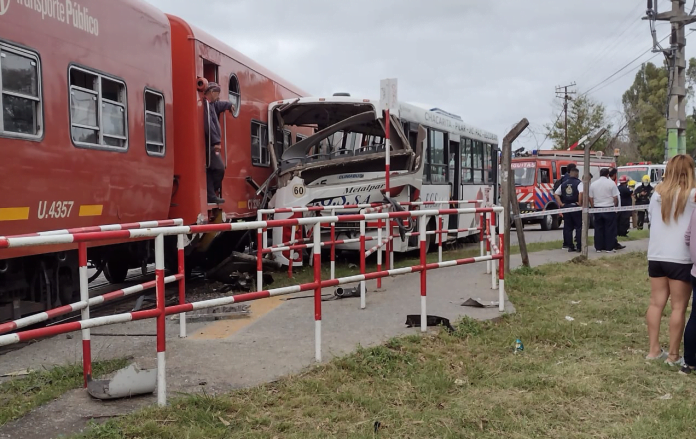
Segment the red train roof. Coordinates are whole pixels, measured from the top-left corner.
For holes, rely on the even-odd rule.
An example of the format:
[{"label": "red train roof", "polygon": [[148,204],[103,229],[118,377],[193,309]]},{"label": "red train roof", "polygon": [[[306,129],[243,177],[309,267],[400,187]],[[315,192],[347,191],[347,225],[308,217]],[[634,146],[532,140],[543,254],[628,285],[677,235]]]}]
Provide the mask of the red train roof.
[{"label": "red train roof", "polygon": [[302,96],[309,96],[310,94],[282,78],[233,48],[228,45],[217,38],[191,24],[179,17],[170,14],[166,14],[169,19],[178,22],[189,29],[192,37],[216,50],[221,53],[237,61],[252,70],[257,72],[296,94]]}]

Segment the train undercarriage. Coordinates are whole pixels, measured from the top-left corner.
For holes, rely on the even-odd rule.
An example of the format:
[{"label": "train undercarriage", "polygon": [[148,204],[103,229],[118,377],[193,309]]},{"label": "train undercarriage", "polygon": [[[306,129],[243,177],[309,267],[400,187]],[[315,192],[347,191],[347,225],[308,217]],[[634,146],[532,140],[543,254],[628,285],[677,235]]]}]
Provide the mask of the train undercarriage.
[{"label": "train undercarriage", "polygon": [[[79,301],[79,263],[77,250],[73,250],[22,257],[0,261],[0,322],[17,319],[22,317]],[[127,279],[129,271],[140,268],[143,275],[147,274],[148,266],[155,262],[153,239],[106,246],[88,248],[89,281],[90,285],[102,275],[111,285],[123,284]],[[186,274],[189,278],[194,267],[205,271],[216,266],[235,251],[243,251],[252,245],[252,234],[241,232],[229,232],[206,236],[193,237],[186,246],[185,259]],[[165,268],[172,272],[177,270],[176,236],[165,237]]]}]

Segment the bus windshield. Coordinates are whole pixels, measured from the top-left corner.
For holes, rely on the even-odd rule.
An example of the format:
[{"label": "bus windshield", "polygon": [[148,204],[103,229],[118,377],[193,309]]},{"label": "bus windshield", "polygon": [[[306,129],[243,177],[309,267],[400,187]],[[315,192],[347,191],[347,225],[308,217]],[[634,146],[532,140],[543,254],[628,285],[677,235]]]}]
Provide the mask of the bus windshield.
[{"label": "bus windshield", "polygon": [[514,178],[515,186],[530,186],[534,185],[536,168],[536,162],[512,162],[511,167],[514,172]]},{"label": "bus windshield", "polygon": [[630,167],[632,168],[618,169],[618,177],[627,176],[629,180],[633,180],[639,183],[644,175],[650,175],[648,167]]}]

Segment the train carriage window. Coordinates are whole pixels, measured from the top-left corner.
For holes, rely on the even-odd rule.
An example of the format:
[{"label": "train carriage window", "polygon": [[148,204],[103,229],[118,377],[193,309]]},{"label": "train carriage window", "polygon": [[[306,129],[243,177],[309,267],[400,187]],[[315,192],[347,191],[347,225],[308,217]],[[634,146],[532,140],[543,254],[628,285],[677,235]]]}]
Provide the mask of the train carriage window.
[{"label": "train carriage window", "polygon": [[2,118],[0,118],[0,135],[6,135],[14,137],[25,137],[34,138],[42,135],[42,122],[40,77],[41,75],[38,55],[9,45],[0,44],[0,105],[2,109]]},{"label": "train carriage window", "polygon": [[229,101],[234,105],[235,111],[232,115],[236,118],[239,115],[241,103],[241,94],[239,81],[236,75],[232,74],[229,81]]},{"label": "train carriage window", "polygon": [[252,120],[251,127],[251,136],[252,160],[252,164],[256,166],[270,166],[270,157],[268,147],[268,130],[267,125]]},{"label": "train carriage window", "polygon": [[77,146],[94,147],[105,147],[111,149],[126,150],[128,137],[127,126],[126,89],[124,83],[116,79],[107,77],[101,74],[72,66],[69,73],[70,89],[70,110],[72,139]]},{"label": "train carriage window", "polygon": [[145,128],[146,150],[148,155],[155,156],[165,156],[165,124],[164,119],[164,96],[160,93],[149,90],[145,90],[144,98],[145,100]]}]

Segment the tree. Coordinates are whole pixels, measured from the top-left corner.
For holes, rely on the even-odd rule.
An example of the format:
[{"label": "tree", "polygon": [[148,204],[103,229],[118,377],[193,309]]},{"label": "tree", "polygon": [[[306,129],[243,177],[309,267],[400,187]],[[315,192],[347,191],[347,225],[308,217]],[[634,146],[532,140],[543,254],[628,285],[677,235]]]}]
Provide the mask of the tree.
[{"label": "tree", "polygon": [[[565,121],[561,109],[556,123],[552,125],[547,125],[548,136],[554,143],[554,149],[566,149],[584,136],[592,134],[602,127],[609,129],[612,127],[608,122],[605,112],[605,108],[602,104],[595,101],[586,95],[580,94],[570,102],[568,110],[568,141],[569,145],[565,145]],[[608,141],[605,136],[594,145],[593,149],[598,150],[604,150]]]},{"label": "tree", "polygon": [[[670,85],[668,64],[665,62],[659,67],[651,63],[643,64],[635,77],[633,85],[624,94],[622,100],[625,116],[628,122],[628,131],[629,141],[636,145],[643,159],[661,163],[664,159],[665,142],[667,137],[666,122],[668,91]],[[693,98],[696,85],[696,58],[691,58],[688,63],[686,74],[687,99]],[[696,114],[687,116],[687,153],[693,154],[696,147]]]},{"label": "tree", "polygon": [[651,63],[645,63],[636,75],[633,85],[624,93],[622,100],[625,115],[628,122],[629,139],[636,145],[643,159],[651,161],[661,162],[664,157],[664,147],[666,139],[666,113],[667,97],[669,82],[667,66],[658,67]]}]

